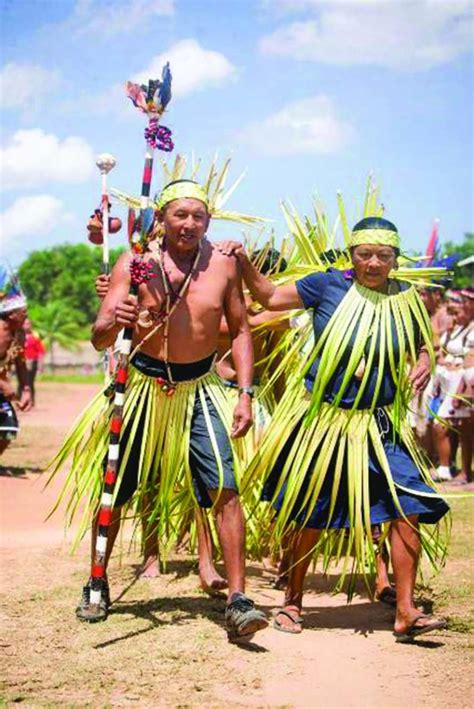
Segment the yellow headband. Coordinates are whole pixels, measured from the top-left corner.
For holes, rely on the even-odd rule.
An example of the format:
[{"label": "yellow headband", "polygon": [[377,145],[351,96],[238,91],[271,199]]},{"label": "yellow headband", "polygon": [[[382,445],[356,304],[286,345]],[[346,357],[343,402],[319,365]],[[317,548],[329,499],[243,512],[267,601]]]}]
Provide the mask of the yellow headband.
[{"label": "yellow headband", "polygon": [[163,209],[169,203],[177,199],[189,198],[196,199],[204,203],[208,208],[208,195],[202,186],[197,183],[189,181],[181,181],[169,185],[163,189],[158,200],[157,205],[159,209]]},{"label": "yellow headband", "polygon": [[398,232],[390,230],[380,229],[361,229],[351,233],[348,244],[349,248],[364,244],[388,246],[399,249],[400,247],[400,238]]}]

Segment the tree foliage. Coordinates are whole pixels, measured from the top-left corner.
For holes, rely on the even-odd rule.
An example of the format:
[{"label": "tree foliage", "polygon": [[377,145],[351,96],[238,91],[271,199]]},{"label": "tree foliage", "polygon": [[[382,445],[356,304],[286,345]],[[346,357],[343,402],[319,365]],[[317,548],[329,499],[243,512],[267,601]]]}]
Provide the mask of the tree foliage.
[{"label": "tree foliage", "polygon": [[[39,328],[34,315],[38,307],[44,307],[52,303],[61,303],[64,309],[73,314],[76,324],[87,330],[89,325],[94,321],[99,304],[95,291],[94,281],[101,269],[101,249],[83,244],[66,244],[32,252],[21,265],[18,272],[21,284],[28,298],[29,308],[35,326]],[[114,263],[123,249],[113,249],[111,253],[111,262]]]},{"label": "tree foliage", "polygon": [[37,331],[45,346],[50,358],[50,364],[54,367],[54,361],[55,345],[57,344],[66,349],[75,350],[78,342],[82,337],[82,329],[77,322],[74,312],[70,310],[68,306],[59,300],[49,302],[44,305],[36,305],[29,307],[29,315]]},{"label": "tree foliage", "polygon": [[[444,243],[441,248],[442,256],[447,256],[455,254],[459,255],[460,261],[474,254],[474,232],[468,232],[464,234],[464,238],[461,243],[457,243],[450,241]],[[453,288],[464,288],[468,286],[472,286],[474,278],[472,266],[460,267],[454,267]]]}]

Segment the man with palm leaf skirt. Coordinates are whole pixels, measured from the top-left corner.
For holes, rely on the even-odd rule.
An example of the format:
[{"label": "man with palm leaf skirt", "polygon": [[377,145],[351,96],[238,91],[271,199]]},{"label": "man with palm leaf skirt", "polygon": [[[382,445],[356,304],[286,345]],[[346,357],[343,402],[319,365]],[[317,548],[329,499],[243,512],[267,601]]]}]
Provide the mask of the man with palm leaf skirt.
[{"label": "man with palm leaf skirt", "polygon": [[248,485],[258,476],[266,476],[263,498],[271,501],[276,512],[275,536],[278,541],[291,525],[293,529],[292,565],[283,607],[276,614],[274,626],[280,631],[297,633],[302,631],[301,612],[304,580],[314,549],[322,549],[326,561],[332,557],[340,560],[344,547],[347,551],[342,577],[352,562],[352,571],[366,574],[367,566],[374,568],[372,526],[390,522],[390,545],[396,584],[396,616],[394,630],[397,641],[407,641],[420,634],[444,627],[445,622],[420,613],[414,603],[413,595],[421,543],[433,559],[443,549],[440,540],[419,525],[435,524],[449,511],[446,502],[433,490],[428,467],[405,418],[411,394],[426,387],[434,361],[428,315],[414,287],[388,276],[396,273],[400,242],[396,226],[382,217],[368,217],[356,224],[348,241],[353,268],[345,272],[333,268],[307,276],[293,284],[276,287],[253,268],[241,245],[229,241],[220,245],[222,252],[237,255],[246,284],[255,298],[268,310],[312,309],[315,344],[306,366],[305,388],[295,376],[275,412],[266,437],[248,472]]},{"label": "man with palm leaf skirt", "polygon": [[[253,364],[252,342],[246,316],[239,269],[236,263],[225,258],[205,236],[209,222],[206,191],[192,180],[177,180],[164,187],[159,200],[164,236],[161,242],[153,241],[144,259],[151,271],[151,280],[140,286],[138,300],[128,295],[130,256],[125,253],[116,264],[93,330],[92,343],[99,350],[112,346],[121,328],[134,326],[130,375],[124,401],[124,431],[120,441],[120,463],[106,557],[108,561],[119,528],[122,508],[134,503],[138,511],[143,510],[143,498],[152,491],[153,509],[148,510],[150,523],[155,520],[164,539],[174,510],[175,493],[187,485],[196,503],[203,507],[213,507],[228,580],[228,603],[226,609],[226,623],[229,639],[233,641],[248,639],[256,631],[267,626],[265,617],[244,594],[245,556],[245,525],[238,494],[238,472],[227,430],[233,439],[245,435],[252,423],[251,407]],[[89,408],[55,460],[55,471],[60,467],[71,448],[76,452],[63,495],[72,487],[68,508],[70,518],[83,497],[87,497],[86,516],[95,514],[100,496],[112,405],[99,395]],[[227,318],[240,389],[239,399],[232,416],[220,380],[213,370],[221,317]],[[89,584],[84,587],[83,598],[77,612],[79,619],[89,621],[104,620],[107,616],[109,591],[105,582],[100,612],[92,618]]]}]

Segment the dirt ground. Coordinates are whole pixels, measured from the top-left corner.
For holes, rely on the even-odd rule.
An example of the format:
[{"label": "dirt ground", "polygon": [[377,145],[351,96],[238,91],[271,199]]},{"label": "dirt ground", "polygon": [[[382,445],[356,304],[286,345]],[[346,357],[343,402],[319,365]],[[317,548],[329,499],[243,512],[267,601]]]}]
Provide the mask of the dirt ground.
[{"label": "dirt ground", "polygon": [[[60,514],[44,522],[61,481],[44,491],[42,471],[72,422],[96,388],[87,384],[40,384],[37,409],[22,416],[22,434],[2,458],[0,515],[2,700],[4,705],[99,707],[128,706],[153,707],[159,706],[306,707],[461,707],[472,706],[469,635],[456,629],[435,633],[410,645],[395,644],[391,631],[392,610],[359,594],[349,606],[344,595],[330,595],[331,580],[313,573],[306,598],[305,630],[301,636],[291,636],[269,628],[256,636],[254,643],[245,648],[228,644],[223,627],[223,600],[209,598],[200,591],[193,558],[181,555],[174,557],[161,578],[137,581],[135,573],[138,556],[134,553],[112,560],[110,575],[113,605],[108,622],[89,626],[78,622],[73,613],[88,572],[88,544],[86,540],[73,557],[63,532]],[[271,578],[258,563],[248,566],[248,592],[269,615],[281,599],[281,593],[271,589]],[[449,562],[443,574],[470,573],[469,558]]]}]

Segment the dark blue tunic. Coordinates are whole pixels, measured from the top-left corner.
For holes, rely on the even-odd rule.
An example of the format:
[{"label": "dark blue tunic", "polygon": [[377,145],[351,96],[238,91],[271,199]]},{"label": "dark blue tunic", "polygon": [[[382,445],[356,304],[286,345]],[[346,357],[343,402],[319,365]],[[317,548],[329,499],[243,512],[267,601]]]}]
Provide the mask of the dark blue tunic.
[{"label": "dark blue tunic", "polygon": [[[435,523],[450,509],[440,497],[426,497],[415,493],[433,493],[433,489],[425,484],[415,463],[404,445],[393,431],[388,418],[382,408],[392,403],[395,397],[395,385],[387,360],[374,414],[378,425],[387,460],[397,489],[398,499],[405,515],[418,515],[420,523]],[[330,269],[325,273],[316,273],[308,276],[295,283],[305,308],[313,310],[313,328],[316,343],[323,332],[336,309],[353,284],[351,276],[335,269]],[[369,444],[370,498],[371,525],[379,524],[400,517],[400,512],[393,500],[383,471],[371,446]],[[321,528],[327,527],[333,479],[329,469],[315,507],[305,523],[306,527]],[[291,449],[302,421],[290,433],[265,484],[262,499],[271,501],[287,458],[293,455]],[[344,464],[342,476],[335,507],[329,526],[333,528],[344,528],[350,526],[348,510],[347,482],[347,468]],[[332,402],[340,388],[350,353],[350,345],[346,357],[341,361],[325,392],[324,399],[328,403]],[[371,371],[366,389],[358,406],[359,410],[371,407],[378,372],[375,365]],[[353,376],[346,389],[340,405],[343,409],[352,407],[361,382]],[[306,517],[307,510],[300,511],[306,488],[304,484],[299,499],[295,503],[293,519],[301,523]],[[318,357],[312,365],[306,379],[307,390],[312,390],[319,363]],[[274,504],[276,510],[281,510],[286,484]],[[396,358],[397,339],[394,325],[392,331]],[[406,290],[408,285],[400,282],[400,290]],[[406,488],[413,492],[404,492],[399,486]],[[307,476],[312,474],[312,464]],[[335,463],[333,459],[330,464],[331,469]],[[313,460],[319,455],[317,450]]]}]

